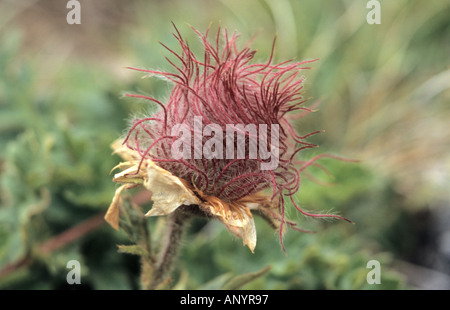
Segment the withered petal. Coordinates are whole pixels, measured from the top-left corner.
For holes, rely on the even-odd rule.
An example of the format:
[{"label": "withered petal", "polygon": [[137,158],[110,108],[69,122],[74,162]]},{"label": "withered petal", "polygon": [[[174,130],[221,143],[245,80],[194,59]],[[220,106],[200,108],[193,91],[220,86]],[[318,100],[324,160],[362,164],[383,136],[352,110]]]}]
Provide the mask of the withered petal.
[{"label": "withered petal", "polygon": [[117,154],[122,158],[127,161],[132,161],[139,160],[140,156],[138,152],[129,148],[125,145],[123,145],[123,139],[117,139],[111,144],[111,148],[113,149],[113,154]]},{"label": "withered petal", "polygon": [[195,195],[193,191],[184,184],[181,179],[173,175],[168,171],[160,167],[150,160],[147,163],[147,174],[143,185],[152,192],[152,198],[153,204],[152,208],[145,216],[149,216],[168,215],[182,205],[197,205],[207,213],[224,223],[230,231],[243,240],[243,244],[248,246],[253,253],[257,238],[255,224],[251,213],[249,209],[246,205],[242,205],[238,215],[236,211],[231,211],[226,203],[215,197],[215,205],[206,201],[202,201]]},{"label": "withered petal", "polygon": [[[260,204],[259,199],[253,199],[240,203],[233,207],[216,197],[209,197],[210,201],[200,199],[188,185],[181,179],[147,159],[144,163],[145,171],[138,171],[139,161],[132,161],[119,164],[116,168],[127,168],[114,176],[114,181],[120,183],[125,183],[117,189],[112,202],[104,218],[114,229],[119,230],[119,210],[118,206],[121,193],[126,189],[141,185],[152,193],[151,199],[153,202],[152,208],[144,215],[153,216],[168,215],[183,205],[198,205],[203,211],[222,222],[231,232],[243,240],[243,244],[247,246],[253,253],[256,245],[257,235],[254,220],[250,210],[256,210]],[[127,152],[124,151],[119,155],[124,156]]]},{"label": "withered petal", "polygon": [[232,216],[235,214],[228,214],[222,210],[220,210],[207,203],[201,205],[201,209],[206,209],[205,211],[211,214],[226,225],[226,226],[231,232],[237,236],[242,239],[244,245],[247,245],[253,254],[256,246],[257,238],[256,229],[253,217],[247,207],[242,207],[248,209],[241,212],[240,216]]},{"label": "withered petal", "polygon": [[151,216],[166,215],[172,212],[182,205],[199,205],[201,202],[199,198],[189,189],[185,186],[181,180],[166,170],[158,166],[153,161],[147,160],[147,173],[144,181],[144,185],[148,190],[152,192],[151,200],[153,201],[152,209],[145,216]]},{"label": "withered petal", "polygon": [[119,230],[119,201],[122,191],[130,187],[129,185],[125,184],[116,189],[113,199],[104,217],[107,223],[111,225],[114,229]]}]

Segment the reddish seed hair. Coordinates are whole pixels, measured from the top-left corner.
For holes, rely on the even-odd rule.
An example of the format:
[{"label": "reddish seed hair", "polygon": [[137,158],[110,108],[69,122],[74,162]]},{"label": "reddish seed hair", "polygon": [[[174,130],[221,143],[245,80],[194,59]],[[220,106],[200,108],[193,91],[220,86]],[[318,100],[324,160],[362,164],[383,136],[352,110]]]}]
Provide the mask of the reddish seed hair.
[{"label": "reddish seed hair", "polygon": [[[178,60],[178,65],[166,57],[167,61],[175,68],[175,73],[134,68],[129,69],[163,77],[174,84],[167,105],[151,97],[129,94],[128,96],[146,99],[158,105],[161,109],[151,117],[133,120],[129,132],[124,141],[128,147],[139,152],[143,160],[149,158],[174,175],[187,181],[208,196],[215,196],[226,202],[233,202],[264,190],[272,190],[272,198],[278,195],[281,226],[285,223],[283,196],[291,196],[298,191],[300,184],[300,171],[313,164],[318,157],[304,163],[303,168],[295,166],[294,158],[301,150],[317,147],[313,144],[305,142],[305,138],[321,132],[317,131],[301,136],[297,134],[286,116],[292,117],[292,113],[302,116],[313,110],[301,106],[305,101],[301,94],[303,79],[300,75],[301,70],[309,69],[306,65],[316,60],[309,60],[300,62],[286,61],[279,64],[272,64],[275,39],[268,61],[264,63],[250,63],[256,53],[247,46],[240,50],[236,46],[237,35],[233,33],[230,37],[227,31],[219,29],[213,41],[208,40],[209,28],[204,35],[192,27],[204,46],[204,53],[201,58],[197,58],[174,25],[175,30],[174,35],[181,47],[181,53],[176,52],[162,44]],[[272,123],[279,125],[279,166],[274,170],[260,170],[260,164],[265,161],[261,158],[250,159],[248,154],[250,138],[245,138],[245,159],[193,159],[194,143],[191,150],[192,159],[174,159],[171,153],[171,147],[177,137],[171,136],[171,129],[178,124],[186,124],[194,137],[194,120],[195,116],[202,117],[203,126],[210,124],[217,124],[222,128],[224,140],[226,124],[255,124],[258,129],[258,124],[267,124],[269,138]],[[337,216],[331,215],[316,215],[304,212],[294,203],[295,207],[306,216]],[[211,137],[204,137],[203,143]],[[268,140],[268,150],[271,145]],[[235,153],[237,148],[235,141]]]}]

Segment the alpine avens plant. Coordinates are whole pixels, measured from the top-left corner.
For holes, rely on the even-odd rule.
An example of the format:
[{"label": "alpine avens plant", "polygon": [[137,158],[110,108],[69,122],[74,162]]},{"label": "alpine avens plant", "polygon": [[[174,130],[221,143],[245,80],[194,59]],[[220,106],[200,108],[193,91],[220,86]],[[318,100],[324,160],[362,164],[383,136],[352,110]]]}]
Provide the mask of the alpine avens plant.
[{"label": "alpine avens plant", "polygon": [[174,36],[182,49],[179,53],[162,44],[176,61],[166,58],[174,69],[170,72],[132,68],[147,75],[162,77],[174,86],[166,103],[152,97],[136,94],[126,96],[144,99],[160,108],[154,114],[132,120],[128,134],[114,143],[113,148],[125,161],[116,166],[122,171],[114,175],[114,181],[120,184],[105,218],[114,228],[119,229],[119,213],[122,191],[137,187],[143,187],[151,193],[152,206],[145,216],[168,215],[167,232],[173,238],[167,237],[160,248],[159,260],[154,260],[148,288],[156,288],[166,277],[170,269],[167,265],[172,263],[184,223],[194,215],[220,220],[254,252],[257,238],[253,215],[259,215],[278,231],[282,249],[286,252],[283,241],[286,226],[305,232],[285,216],[285,202],[286,198],[302,214],[313,217],[329,217],[349,220],[334,214],[313,214],[300,209],[293,196],[299,190],[301,172],[311,165],[319,166],[315,161],[322,157],[336,157],[328,154],[321,154],[307,161],[299,160],[298,155],[302,150],[317,147],[305,139],[322,131],[317,131],[302,135],[297,134],[291,122],[309,114],[313,110],[304,106],[305,100],[302,95],[304,78],[302,74],[314,60],[273,63],[275,39],[272,46],[269,59],[263,63],[252,63],[255,53],[250,47],[250,43],[239,49],[237,45],[237,36],[219,28],[213,39],[208,38],[209,28],[204,34],[193,28],[203,45],[204,53],[196,56],[175,26]]}]

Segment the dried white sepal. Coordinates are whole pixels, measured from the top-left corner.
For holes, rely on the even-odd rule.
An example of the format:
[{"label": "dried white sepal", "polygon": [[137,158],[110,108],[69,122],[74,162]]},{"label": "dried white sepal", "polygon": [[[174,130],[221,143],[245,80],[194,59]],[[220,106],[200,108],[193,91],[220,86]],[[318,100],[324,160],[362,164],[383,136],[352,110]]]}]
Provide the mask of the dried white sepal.
[{"label": "dried white sepal", "polygon": [[251,203],[249,202],[244,204],[251,210],[258,210],[260,208],[260,204],[258,203]]},{"label": "dried white sepal", "polygon": [[238,216],[232,212],[225,212],[226,208],[218,208],[211,205],[207,203],[203,203],[202,207],[208,209],[209,213],[217,218],[226,225],[229,230],[237,236],[242,239],[244,245],[247,245],[253,254],[256,246],[257,238],[256,228],[253,217],[250,212],[246,212],[249,210],[243,210],[240,212],[240,216]]},{"label": "dried white sepal", "polygon": [[225,223],[230,231],[232,231],[232,232],[243,240],[243,244],[248,246],[252,253],[254,253],[254,248],[255,250],[257,240],[257,236],[256,229],[254,221],[252,217],[247,216],[247,218],[243,220],[242,219],[238,225],[234,224],[236,223],[231,224],[229,223]]},{"label": "dried white sepal", "polygon": [[113,148],[113,154],[117,154],[122,158],[127,161],[135,161],[140,159],[140,156],[138,152],[129,148],[125,145],[123,144],[123,140],[121,139],[116,139],[111,145],[112,150]]},{"label": "dried white sepal", "polygon": [[153,203],[152,209],[145,216],[152,216],[165,215],[169,214],[182,205],[199,205],[201,202],[199,198],[189,189],[182,183],[180,179],[164,169],[158,166],[153,161],[147,160],[147,172],[146,177],[144,180],[144,185],[152,194],[151,199]]},{"label": "dried white sepal", "polygon": [[119,230],[119,202],[120,196],[123,190],[130,188],[130,185],[126,184],[125,184],[116,189],[113,199],[104,217],[104,218],[108,224],[109,223],[115,230]]},{"label": "dried white sepal", "polygon": [[130,162],[125,162],[127,163],[122,163],[115,167],[117,167],[123,165],[123,166],[130,165],[130,167],[124,170],[119,173],[115,174],[113,181],[118,182],[116,183],[135,184],[143,184],[143,179],[142,175],[143,174],[138,171],[138,166],[136,163]]}]

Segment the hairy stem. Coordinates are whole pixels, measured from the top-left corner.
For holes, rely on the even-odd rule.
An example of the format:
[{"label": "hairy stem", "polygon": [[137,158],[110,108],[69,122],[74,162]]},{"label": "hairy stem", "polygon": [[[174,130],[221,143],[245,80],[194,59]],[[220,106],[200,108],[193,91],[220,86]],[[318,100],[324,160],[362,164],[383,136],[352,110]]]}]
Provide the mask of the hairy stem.
[{"label": "hairy stem", "polygon": [[[180,242],[186,226],[189,221],[189,215],[181,210],[176,210],[167,217],[167,221],[159,253],[157,253],[157,257],[156,264],[153,266],[149,280],[143,273],[141,278],[144,288],[149,289],[155,289],[166,281],[173,267],[180,246]],[[144,273],[149,271],[147,267],[143,266],[142,272]],[[145,262],[143,262],[144,266]]]}]

